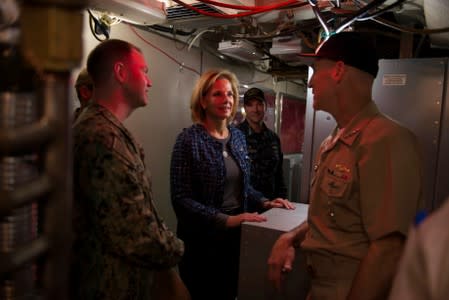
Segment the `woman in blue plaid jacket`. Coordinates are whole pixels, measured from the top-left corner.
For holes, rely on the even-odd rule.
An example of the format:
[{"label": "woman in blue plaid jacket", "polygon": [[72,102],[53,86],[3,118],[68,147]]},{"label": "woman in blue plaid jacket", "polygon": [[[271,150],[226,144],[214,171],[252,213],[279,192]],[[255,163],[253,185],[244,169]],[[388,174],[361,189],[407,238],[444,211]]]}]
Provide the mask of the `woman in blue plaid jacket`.
[{"label": "woman in blue plaid jacket", "polygon": [[254,211],[260,208],[284,207],[290,209],[295,208],[289,201],[279,198],[272,200],[267,199],[259,192],[253,189],[250,184],[250,167],[244,134],[230,124],[238,106],[238,82],[234,74],[226,70],[212,70],[203,74],[198,81],[192,93],[191,106],[193,125],[181,132],[178,136],[172,153],[171,168],[171,199],[178,221],[177,234],[185,243],[185,254],[179,266],[180,274],[191,294],[193,300],[212,299],[221,300],[234,300],[237,294],[240,239],[240,223],[245,222],[264,222],[266,218]]}]

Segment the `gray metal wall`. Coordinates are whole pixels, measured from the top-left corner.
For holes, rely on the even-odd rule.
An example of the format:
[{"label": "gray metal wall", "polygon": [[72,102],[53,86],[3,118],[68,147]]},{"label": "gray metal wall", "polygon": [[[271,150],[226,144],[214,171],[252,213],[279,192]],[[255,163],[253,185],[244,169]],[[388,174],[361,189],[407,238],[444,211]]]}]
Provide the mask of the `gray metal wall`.
[{"label": "gray metal wall", "polygon": [[[439,206],[449,194],[449,187],[447,183],[449,179],[449,133],[449,101],[447,93],[449,85],[447,78],[448,58],[432,58],[430,59],[415,59],[381,60],[379,64],[380,69],[373,88],[373,98],[380,110],[403,124],[416,134],[420,143],[424,159],[424,175],[425,187],[424,194],[428,208],[432,209]],[[308,202],[310,174],[314,156],[321,142],[331,131],[335,125],[335,121],[329,114],[322,112],[314,112],[312,106],[312,96],[309,90],[307,100],[306,124],[304,162],[301,190],[301,202]]]}]

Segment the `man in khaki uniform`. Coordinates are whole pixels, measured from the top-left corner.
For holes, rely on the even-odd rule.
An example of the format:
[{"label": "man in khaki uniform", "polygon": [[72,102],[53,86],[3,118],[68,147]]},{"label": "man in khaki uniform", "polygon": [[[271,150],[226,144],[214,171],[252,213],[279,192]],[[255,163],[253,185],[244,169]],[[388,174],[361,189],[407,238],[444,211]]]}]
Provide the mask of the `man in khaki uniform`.
[{"label": "man in khaki uniform", "polygon": [[416,212],[421,207],[421,162],[416,138],[410,131],[379,112],[371,97],[372,85],[378,71],[378,60],[373,46],[363,35],[353,32],[344,32],[330,37],[319,49],[316,54],[308,57],[314,72],[309,84],[314,96],[313,109],[327,111],[336,119],[337,126],[330,136],[323,141],[316,157],[312,177],[308,220],[290,232],[283,234],[274,245],[269,260],[269,277],[280,289],[282,278],[290,271],[296,246],[301,246],[305,254],[311,281],[311,288],[307,299],[385,299],[389,291],[410,225]]}]

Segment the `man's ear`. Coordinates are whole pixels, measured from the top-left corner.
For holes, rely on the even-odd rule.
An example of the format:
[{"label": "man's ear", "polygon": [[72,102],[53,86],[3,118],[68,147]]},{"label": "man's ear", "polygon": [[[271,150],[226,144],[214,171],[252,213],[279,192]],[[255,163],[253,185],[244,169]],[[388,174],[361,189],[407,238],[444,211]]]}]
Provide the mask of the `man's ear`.
[{"label": "man's ear", "polygon": [[114,65],[113,72],[114,70],[114,76],[118,82],[122,83],[126,80],[127,74],[125,65],[121,62],[116,62]]},{"label": "man's ear", "polygon": [[342,61],[337,61],[334,66],[332,73],[332,77],[336,82],[340,82],[342,80],[343,76],[345,73],[347,68],[346,67],[345,63]]}]

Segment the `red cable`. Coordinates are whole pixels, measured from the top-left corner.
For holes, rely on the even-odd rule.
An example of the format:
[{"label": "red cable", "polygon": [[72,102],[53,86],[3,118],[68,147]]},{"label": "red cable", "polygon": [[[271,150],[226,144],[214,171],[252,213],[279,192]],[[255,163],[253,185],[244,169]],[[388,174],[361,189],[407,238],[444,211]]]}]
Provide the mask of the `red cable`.
[{"label": "red cable", "polygon": [[263,6],[252,6],[236,5],[218,2],[210,0],[198,0],[198,2],[209,4],[216,6],[223,7],[240,10],[245,10],[258,11],[258,10],[267,8],[270,9],[274,8],[278,8],[279,5],[283,6],[283,3],[278,4],[274,4]]}]

